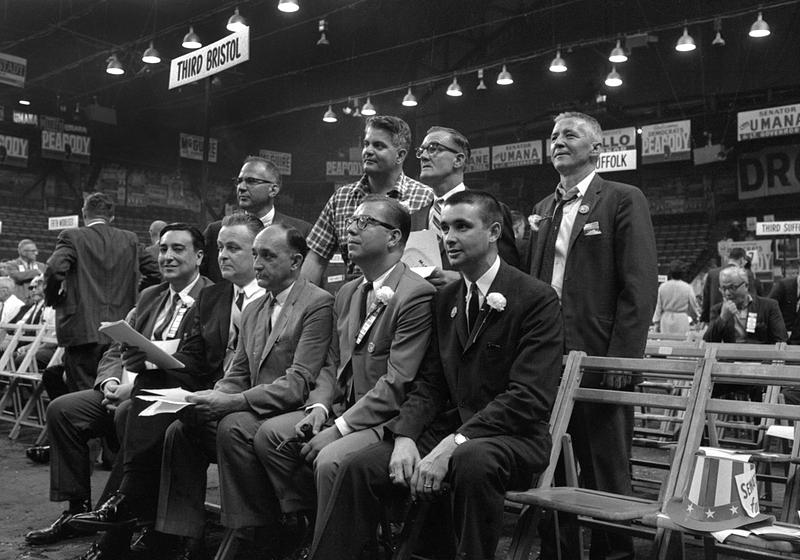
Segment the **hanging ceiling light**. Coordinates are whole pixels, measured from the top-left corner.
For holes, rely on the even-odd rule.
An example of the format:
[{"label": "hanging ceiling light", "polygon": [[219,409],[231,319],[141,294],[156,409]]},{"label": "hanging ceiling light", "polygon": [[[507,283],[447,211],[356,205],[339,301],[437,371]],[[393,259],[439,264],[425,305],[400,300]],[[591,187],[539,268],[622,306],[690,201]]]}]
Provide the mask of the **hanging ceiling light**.
[{"label": "hanging ceiling light", "polygon": [[624,50],[621,46],[621,41],[618,39],[615,46],[610,53],[608,60],[613,63],[622,63],[627,62],[628,58]]},{"label": "hanging ceiling light", "polygon": [[514,83],[512,75],[509,73],[505,64],[503,64],[501,71],[498,75],[496,83],[500,85],[509,85]]},{"label": "hanging ceiling light", "polygon": [[549,70],[554,73],[562,73],[567,71],[567,67],[565,61],[561,56],[560,49],[558,49],[555,56],[550,63]]},{"label": "hanging ceiling light", "polygon": [[229,31],[233,32],[237,32],[243,30],[248,27],[247,23],[244,17],[240,15],[238,7],[236,7],[234,13],[228,20],[226,27]]},{"label": "hanging ceiling light", "polygon": [[694,40],[688,33],[688,28],[685,26],[683,30],[683,33],[676,43],[675,50],[682,52],[688,52],[692,51],[696,49],[696,45]]},{"label": "hanging ceiling light", "polygon": [[712,46],[725,46],[725,41],[721,34],[721,18],[716,18],[714,21],[714,27],[716,34],[712,42]]},{"label": "hanging ceiling light", "polygon": [[332,109],[332,106],[329,104],[327,111],[325,112],[322,120],[325,122],[329,123],[333,123],[338,122],[338,119],[335,113]]},{"label": "hanging ceiling light", "polygon": [[757,38],[769,36],[771,32],[768,23],[764,21],[763,16],[761,11],[759,11],[756,21],[752,25],[748,33],[750,37]]},{"label": "hanging ceiling light", "polygon": [[414,107],[418,105],[417,99],[412,92],[410,85],[407,92],[402,101],[402,105],[408,107]]},{"label": "hanging ceiling light", "polygon": [[484,81],[484,73],[483,69],[479,69],[477,72],[477,76],[479,80],[479,82],[477,86],[476,85],[476,90],[484,90],[488,89]]},{"label": "hanging ceiling light", "polygon": [[319,39],[316,44],[319,46],[327,46],[330,44],[326,36],[326,32],[328,28],[328,24],[326,19],[320,19],[318,23],[318,29],[321,35]]},{"label": "hanging ceiling light", "polygon": [[123,67],[116,54],[112,54],[112,55],[108,57],[107,62],[106,73],[113,75],[122,75],[126,72]]},{"label": "hanging ceiling light", "polygon": [[198,35],[194,31],[193,26],[189,26],[189,30],[183,39],[182,44],[183,47],[189,49],[197,49],[203,46]]},{"label": "hanging ceiling light", "polygon": [[157,64],[161,62],[161,57],[157,50],[155,49],[152,41],[150,41],[149,47],[145,50],[142,56],[142,62],[149,64]]},{"label": "hanging ceiling light", "polygon": [[24,97],[22,98],[20,98],[18,102],[19,104],[25,106],[29,106],[31,105],[31,101],[28,99]]},{"label": "hanging ceiling light", "polygon": [[377,112],[374,106],[371,101],[369,96],[361,109],[361,114],[367,116],[374,116]]},{"label": "hanging ceiling light", "polygon": [[455,97],[459,97],[463,95],[461,87],[458,83],[456,77],[454,76],[452,81],[448,87],[446,93],[449,96]]},{"label": "hanging ceiling light", "polygon": [[297,12],[299,9],[299,0],[280,0],[278,6],[278,10],[284,12],[288,13]]},{"label": "hanging ceiling light", "polygon": [[612,88],[621,86],[623,82],[621,76],[616,70],[615,65],[612,65],[612,70],[607,76],[605,80],[605,85]]}]

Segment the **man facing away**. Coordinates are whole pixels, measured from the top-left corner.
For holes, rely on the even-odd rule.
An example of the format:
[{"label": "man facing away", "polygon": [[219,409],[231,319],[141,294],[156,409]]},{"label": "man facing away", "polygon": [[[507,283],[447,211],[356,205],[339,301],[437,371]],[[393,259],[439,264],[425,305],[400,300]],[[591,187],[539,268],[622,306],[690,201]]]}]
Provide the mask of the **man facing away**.
[{"label": "man facing away", "polygon": [[504,494],[507,489],[530,487],[533,475],[547,467],[551,445],[547,422],[556,395],[563,350],[562,323],[557,297],[551,288],[501,261],[496,246],[501,234],[502,213],[497,200],[486,192],[467,191],[454,194],[444,205],[441,221],[448,258],[463,279],[442,287],[435,297],[433,336],[413,388],[396,417],[384,426],[384,439],[344,459],[326,509],[318,515],[318,527],[311,558],[329,560],[357,559],[374,534],[381,510],[381,499],[398,492],[392,488],[408,487],[413,497],[430,500],[439,494],[445,481],[451,489],[443,504],[454,520],[455,557],[473,560],[493,558],[502,528]]}]

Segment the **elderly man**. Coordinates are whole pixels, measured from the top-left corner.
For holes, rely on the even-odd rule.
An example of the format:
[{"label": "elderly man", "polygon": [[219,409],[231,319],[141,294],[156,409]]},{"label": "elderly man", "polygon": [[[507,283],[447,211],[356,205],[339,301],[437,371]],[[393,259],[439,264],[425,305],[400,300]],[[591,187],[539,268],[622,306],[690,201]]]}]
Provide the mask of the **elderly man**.
[{"label": "elderly man", "polygon": [[[437,233],[443,265],[443,269],[436,268],[427,279],[434,285],[439,287],[447,283],[459,280],[461,276],[448,265],[441,227],[441,208],[451,195],[468,189],[464,183],[464,170],[471,154],[470,144],[466,137],[455,129],[438,126],[429,128],[421,145],[416,151],[416,156],[420,161],[420,180],[432,188],[436,197],[433,202],[416,213],[412,222],[412,230],[431,229]],[[501,203],[503,214],[501,237],[498,243],[498,250],[501,258],[508,264],[518,267],[520,261],[516,246],[512,221],[509,209]]]},{"label": "elderly man", "polygon": [[411,146],[411,133],[408,124],[400,118],[392,116],[372,116],[367,119],[362,147],[364,174],[359,181],[341,187],[331,196],[319,216],[308,238],[310,252],[303,269],[303,275],[317,285],[321,285],[326,268],[334,253],[340,252],[346,267],[346,278],[350,280],[356,277],[355,265],[349,257],[347,229],[347,221],[368,194],[381,194],[397,199],[407,207],[412,214],[433,202],[433,191],[428,187],[410,178],[403,173],[403,164]]},{"label": "elderly man", "polygon": [[[431,302],[435,289],[400,261],[410,230],[409,213],[399,202],[381,195],[368,195],[348,221],[348,246],[351,259],[365,275],[344,285],[337,293],[335,307],[336,329],[333,336],[333,367],[324,368],[302,411],[294,411],[263,423],[254,441],[255,449],[277,494],[282,512],[290,514],[310,514],[315,508],[320,516],[330,502],[333,484],[340,464],[348,455],[382,439],[384,424],[395,417],[415,377],[431,336]],[[308,443],[281,444],[294,437],[303,436],[303,426],[310,427],[312,437]]]},{"label": "elderly man", "polygon": [[440,289],[434,306],[434,334],[413,388],[397,415],[384,426],[385,438],[343,460],[328,506],[319,514],[311,558],[345,560],[356,559],[373,536],[381,511],[381,499],[393,494],[393,485],[409,488],[413,497],[432,500],[448,481],[451,491],[443,506],[449,509],[456,526],[437,538],[454,533],[457,541],[454,557],[473,560],[493,558],[502,528],[504,493],[508,489],[529,487],[533,474],[547,467],[550,445],[547,422],[556,395],[563,350],[562,321],[557,297],[551,288],[501,261],[496,247],[501,234],[502,212],[497,200],[482,191],[467,191],[454,194],[444,205],[441,223],[450,263],[464,278]]},{"label": "elderly man", "polygon": [[0,322],[7,323],[11,321],[19,312],[25,304],[24,301],[18,298],[14,294],[15,285],[13,280],[9,277],[0,277]]},{"label": "elderly man", "polygon": [[235,357],[223,379],[219,380],[212,391],[201,392],[187,399],[196,404],[186,418],[174,422],[168,430],[165,444],[157,525],[159,531],[188,538],[176,559],[201,557],[207,465],[212,461],[219,464],[222,523],[243,539],[249,536],[247,528],[258,528],[257,537],[275,536],[278,531],[274,492],[254,452],[252,439],[266,418],[299,408],[306,400],[327,355],[333,326],[331,295],[298,276],[308,247],[299,231],[284,224],[274,224],[257,235],[253,248],[255,274],[260,286],[270,292],[244,312]]},{"label": "elderly man", "polygon": [[23,239],[18,244],[18,258],[12,260],[3,264],[8,275],[15,283],[15,294],[19,299],[23,300],[27,299],[29,295],[28,291],[30,286],[31,280],[45,272],[45,264],[37,261],[38,250],[36,245],[31,239]]},{"label": "elderly man", "polygon": [[[275,223],[282,223],[297,229],[303,237],[307,237],[312,225],[303,220],[289,216],[277,211],[275,207],[275,200],[281,190],[282,182],[282,177],[278,168],[274,163],[260,156],[248,156],[244,161],[238,175],[234,180],[235,192],[240,210],[259,218],[265,227]],[[205,229],[204,234],[209,251],[208,256],[201,268],[201,273],[217,283],[221,277],[216,258],[216,241],[221,225],[221,221],[216,221],[209,224]]]}]

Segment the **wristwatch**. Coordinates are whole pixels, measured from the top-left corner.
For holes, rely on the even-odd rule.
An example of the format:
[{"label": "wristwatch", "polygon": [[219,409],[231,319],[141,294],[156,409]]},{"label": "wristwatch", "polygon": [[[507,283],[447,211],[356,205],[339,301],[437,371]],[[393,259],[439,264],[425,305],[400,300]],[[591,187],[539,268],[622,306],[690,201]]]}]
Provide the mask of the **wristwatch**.
[{"label": "wristwatch", "polygon": [[457,446],[458,446],[466,442],[469,438],[460,433],[456,433],[454,436],[454,441]]}]

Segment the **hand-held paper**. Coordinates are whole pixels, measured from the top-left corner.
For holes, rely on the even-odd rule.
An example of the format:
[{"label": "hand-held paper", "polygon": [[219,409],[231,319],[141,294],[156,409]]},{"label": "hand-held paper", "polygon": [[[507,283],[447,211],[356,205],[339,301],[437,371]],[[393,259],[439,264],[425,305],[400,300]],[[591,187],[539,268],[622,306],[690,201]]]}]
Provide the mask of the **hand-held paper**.
[{"label": "hand-held paper", "polygon": [[113,322],[102,322],[99,328],[99,330],[113,339],[117,342],[128,345],[137,347],[147,355],[147,361],[151,362],[161,369],[172,369],[183,368],[184,364],[163,350],[156,344],[142,335],[131,327],[125,320],[121,320]]},{"label": "hand-held paper", "polygon": [[421,267],[433,267],[442,268],[442,262],[438,238],[434,230],[426,229],[426,230],[412,231],[406,245],[403,256],[401,260],[407,265],[412,268]]}]

